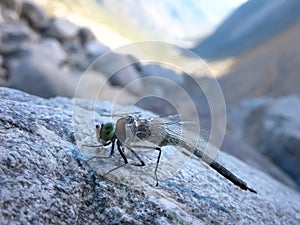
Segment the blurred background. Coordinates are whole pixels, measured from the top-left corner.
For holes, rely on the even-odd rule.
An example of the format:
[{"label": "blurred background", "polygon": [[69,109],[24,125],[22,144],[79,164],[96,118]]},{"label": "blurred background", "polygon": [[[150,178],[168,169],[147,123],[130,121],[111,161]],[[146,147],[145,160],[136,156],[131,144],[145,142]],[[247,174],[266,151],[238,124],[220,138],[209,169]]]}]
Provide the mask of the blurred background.
[{"label": "blurred background", "polygon": [[[174,0],[147,1],[141,0],[31,0],[0,0],[0,86],[15,88],[45,98],[60,96],[69,97],[98,98],[99,86],[103,87],[100,100],[116,101],[122,104],[130,104],[147,90],[151,93],[160,93],[161,98],[145,98],[135,104],[161,115],[176,113],[177,109],[163,99],[171,95],[177,101],[188,118],[191,112],[184,101],[168,83],[156,81],[146,85],[140,79],[154,76],[171,80],[187,91],[196,106],[197,113],[205,129],[211,130],[211,114],[205,94],[217,92],[214,87],[216,80],[222,89],[225,100],[227,119],[226,133],[221,149],[239,158],[252,166],[269,174],[278,180],[297,190],[300,184],[300,84],[300,0],[188,0],[184,1]],[[161,41],[171,44],[166,48],[141,46],[137,50],[126,46],[145,41]],[[162,63],[140,61],[141,52],[149,58],[160,58],[166,61],[172,61],[172,66]],[[203,59],[203,67],[192,68],[191,63],[197,55]],[[128,65],[122,69],[115,71],[120,65]],[[121,89],[132,83],[136,84],[129,88]],[[99,63],[97,58],[107,54]],[[185,68],[184,72],[177,68]],[[199,90],[198,82],[202,84]]]}]

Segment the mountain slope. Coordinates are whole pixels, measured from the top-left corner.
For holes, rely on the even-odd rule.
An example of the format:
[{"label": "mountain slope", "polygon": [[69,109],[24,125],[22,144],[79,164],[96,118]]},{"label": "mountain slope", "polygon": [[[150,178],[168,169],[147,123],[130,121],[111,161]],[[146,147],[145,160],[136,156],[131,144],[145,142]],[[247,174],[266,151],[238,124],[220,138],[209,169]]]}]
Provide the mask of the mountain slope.
[{"label": "mountain slope", "polygon": [[267,0],[249,0],[234,12],[213,34],[193,48],[192,50],[203,58],[210,59],[217,59],[236,55],[246,51],[253,47],[254,47],[288,27],[300,18],[300,0],[275,0],[271,1]]},{"label": "mountain slope", "polygon": [[234,104],[239,102],[244,99],[258,97],[262,95],[266,95],[276,97],[296,93],[300,93],[300,75],[300,47],[299,43],[300,29],[300,21],[271,39],[239,57],[236,63],[232,66],[231,71],[219,79],[227,103]]}]

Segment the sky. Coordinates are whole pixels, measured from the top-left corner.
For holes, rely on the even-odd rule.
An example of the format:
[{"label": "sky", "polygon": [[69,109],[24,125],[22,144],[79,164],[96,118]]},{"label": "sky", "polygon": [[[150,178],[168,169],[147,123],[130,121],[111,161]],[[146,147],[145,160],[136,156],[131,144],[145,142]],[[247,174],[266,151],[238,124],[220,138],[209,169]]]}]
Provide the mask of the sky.
[{"label": "sky", "polygon": [[241,4],[246,2],[248,0],[226,0],[233,6],[237,6]]}]

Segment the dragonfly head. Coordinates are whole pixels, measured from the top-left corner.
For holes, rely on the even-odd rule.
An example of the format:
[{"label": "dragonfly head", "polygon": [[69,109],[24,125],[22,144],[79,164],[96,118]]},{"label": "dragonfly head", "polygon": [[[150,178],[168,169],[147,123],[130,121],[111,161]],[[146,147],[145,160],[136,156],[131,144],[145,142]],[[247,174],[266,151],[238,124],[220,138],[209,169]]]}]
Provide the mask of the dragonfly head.
[{"label": "dragonfly head", "polygon": [[100,125],[102,126],[96,125],[96,134],[98,142],[102,143],[103,144],[109,143],[113,138],[115,134],[115,127],[113,123],[110,122],[103,124]]}]

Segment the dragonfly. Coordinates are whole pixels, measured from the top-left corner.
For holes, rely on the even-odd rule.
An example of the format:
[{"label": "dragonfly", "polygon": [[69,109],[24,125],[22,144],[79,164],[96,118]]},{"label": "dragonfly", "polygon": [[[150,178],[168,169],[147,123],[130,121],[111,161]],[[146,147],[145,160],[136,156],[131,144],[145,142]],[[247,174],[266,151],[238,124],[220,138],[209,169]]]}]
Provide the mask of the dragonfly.
[{"label": "dragonfly", "polygon": [[[182,125],[188,122],[173,119],[180,117],[177,115],[173,115],[162,117],[155,117],[141,118],[141,112],[132,112],[134,113],[122,114],[116,114],[112,115],[120,117],[115,123],[111,122],[101,123],[101,125],[96,125],[96,138],[100,145],[82,145],[88,147],[93,147],[110,146],[110,153],[108,157],[94,156],[87,160],[88,161],[99,158],[109,158],[113,156],[116,147],[124,162],[124,163],[108,171],[103,175],[106,175],[128,164],[128,159],[124,150],[129,150],[136,159],[137,163],[132,164],[136,166],[146,166],[146,164],[140,155],[134,150],[141,148],[158,151],[154,173],[156,181],[156,186],[158,186],[158,177],[157,173],[162,153],[162,147],[171,145],[172,146],[179,147],[186,150],[183,154],[194,154],[195,156],[200,158],[214,170],[234,184],[243,190],[258,193],[253,189],[248,187],[247,183],[239,178],[218,162],[209,156],[200,148],[198,143],[201,139],[195,141],[195,139],[191,138],[191,134],[187,135],[182,135],[184,134]],[[154,144],[152,145],[144,145],[136,144],[145,141]]]}]

